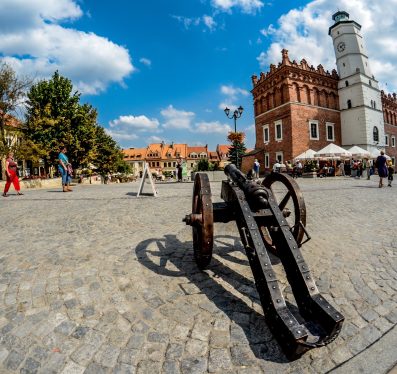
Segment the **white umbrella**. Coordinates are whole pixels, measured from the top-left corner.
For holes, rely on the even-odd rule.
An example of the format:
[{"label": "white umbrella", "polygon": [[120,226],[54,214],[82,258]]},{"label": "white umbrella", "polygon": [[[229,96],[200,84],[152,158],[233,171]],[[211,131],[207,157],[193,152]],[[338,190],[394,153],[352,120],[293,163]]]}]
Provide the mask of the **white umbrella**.
[{"label": "white umbrella", "polygon": [[[374,149],[371,153],[371,158],[376,159],[380,154],[380,150],[376,149]],[[383,155],[385,156],[387,160],[391,160],[391,157],[385,154]]]},{"label": "white umbrella", "polygon": [[352,157],[352,154],[348,151],[343,148],[338,146],[333,143],[330,143],[325,147],[320,150],[314,154],[314,157],[317,157],[334,158],[334,159],[338,157],[343,158],[348,158]]},{"label": "white umbrella", "polygon": [[313,151],[315,150],[309,149],[306,151],[294,158],[296,160],[307,160],[316,158],[314,156],[314,154],[317,152]]},{"label": "white umbrella", "polygon": [[371,157],[371,153],[368,151],[358,146],[353,146],[348,150],[352,155],[353,157],[358,158],[369,158]]}]

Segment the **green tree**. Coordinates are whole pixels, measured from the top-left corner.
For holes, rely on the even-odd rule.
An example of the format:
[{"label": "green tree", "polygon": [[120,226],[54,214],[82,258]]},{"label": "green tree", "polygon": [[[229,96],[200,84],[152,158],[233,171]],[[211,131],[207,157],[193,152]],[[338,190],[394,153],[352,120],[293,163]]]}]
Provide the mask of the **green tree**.
[{"label": "green tree", "polygon": [[200,160],[197,165],[197,171],[209,171],[210,169],[210,164],[208,160],[204,158],[205,159],[200,159]]},{"label": "green tree", "polygon": [[87,167],[92,160],[95,154],[97,123],[97,111],[89,104],[80,105],[80,94],[73,90],[72,82],[67,78],[63,77],[56,71],[50,80],[43,80],[33,85],[28,93],[26,131],[27,138],[34,143],[39,145],[45,154],[44,158],[46,165],[56,165],[60,145],[67,145],[69,157],[74,168],[83,167]]},{"label": "green tree", "polygon": [[230,143],[231,141],[231,145],[229,148],[229,160],[239,168],[241,168],[241,163],[242,157],[245,153],[246,152],[246,148],[244,142],[245,134],[242,132],[230,132],[228,136],[228,139]]},{"label": "green tree", "polygon": [[[0,64],[0,158],[5,156],[10,151],[18,151],[21,144],[21,142],[13,142],[13,145],[8,143],[6,133],[8,127],[9,129],[15,120],[17,110],[22,106],[27,90],[31,84],[31,80],[27,78],[18,78],[12,67],[5,63]],[[22,129],[17,128],[13,128],[12,132],[16,137],[20,138],[21,136]]]},{"label": "green tree", "polygon": [[115,140],[109,135],[108,135],[103,127],[97,125],[95,140],[97,145],[96,150],[95,158],[92,163],[97,167],[97,171],[102,175],[108,175],[106,174],[117,172],[120,167],[121,169],[124,162],[123,155]]}]

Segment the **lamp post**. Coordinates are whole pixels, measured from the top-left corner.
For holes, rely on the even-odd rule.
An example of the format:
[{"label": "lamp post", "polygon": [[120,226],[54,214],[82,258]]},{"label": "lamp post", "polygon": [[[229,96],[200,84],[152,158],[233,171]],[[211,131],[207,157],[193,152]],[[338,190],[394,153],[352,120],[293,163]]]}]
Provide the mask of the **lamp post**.
[{"label": "lamp post", "polygon": [[[236,124],[238,118],[240,118],[244,110],[242,106],[240,105],[233,113],[230,117],[229,115],[230,113],[230,109],[226,107],[224,111],[227,117],[234,120],[234,131],[235,135],[237,133],[237,129]],[[239,168],[239,143],[235,137],[235,139],[233,143],[236,160],[236,167]],[[241,143],[240,146],[241,148]]]},{"label": "lamp post", "polygon": [[230,117],[229,115],[230,113],[230,109],[226,107],[224,110],[225,113],[228,118],[231,119],[233,118],[234,120],[234,131],[236,134],[236,122],[238,118],[240,118],[244,110],[242,106],[240,105],[233,113]]}]

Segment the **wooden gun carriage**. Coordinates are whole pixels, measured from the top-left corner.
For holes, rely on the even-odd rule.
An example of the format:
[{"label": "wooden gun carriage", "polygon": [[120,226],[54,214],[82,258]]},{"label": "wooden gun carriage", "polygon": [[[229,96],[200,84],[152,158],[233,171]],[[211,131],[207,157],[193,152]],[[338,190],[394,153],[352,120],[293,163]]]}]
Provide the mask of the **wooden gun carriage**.
[{"label": "wooden gun carriage", "polygon": [[[187,225],[191,225],[193,230],[193,245],[195,261],[200,269],[206,268],[211,261],[214,237],[214,222],[236,222],[243,245],[251,267],[267,324],[283,349],[289,359],[295,359],[311,348],[323,346],[334,340],[340,332],[344,319],[343,315],[331,306],[319,292],[308,266],[303,257],[301,245],[311,238],[305,229],[306,219],[306,210],[304,200],[297,183],[290,176],[280,173],[273,173],[266,177],[261,184],[246,178],[232,163],[224,168],[228,179],[222,182],[221,196],[224,202],[213,203],[208,175],[197,172],[194,183],[192,213],[183,218]],[[268,251],[278,256],[283,266],[299,310],[299,318],[292,313],[285,300]],[[281,197],[275,193],[276,185],[282,185],[284,192]]]}]

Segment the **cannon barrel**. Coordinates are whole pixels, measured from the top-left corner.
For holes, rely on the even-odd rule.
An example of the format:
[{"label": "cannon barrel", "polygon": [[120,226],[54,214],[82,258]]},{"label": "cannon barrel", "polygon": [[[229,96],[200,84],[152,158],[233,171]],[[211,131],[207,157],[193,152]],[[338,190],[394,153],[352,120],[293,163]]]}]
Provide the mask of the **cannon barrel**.
[{"label": "cannon barrel", "polygon": [[266,208],[268,205],[268,199],[269,195],[265,188],[254,181],[248,180],[240,170],[233,164],[230,164],[225,167],[224,171],[227,176],[243,191],[249,204],[250,204],[251,208],[260,209]]}]

